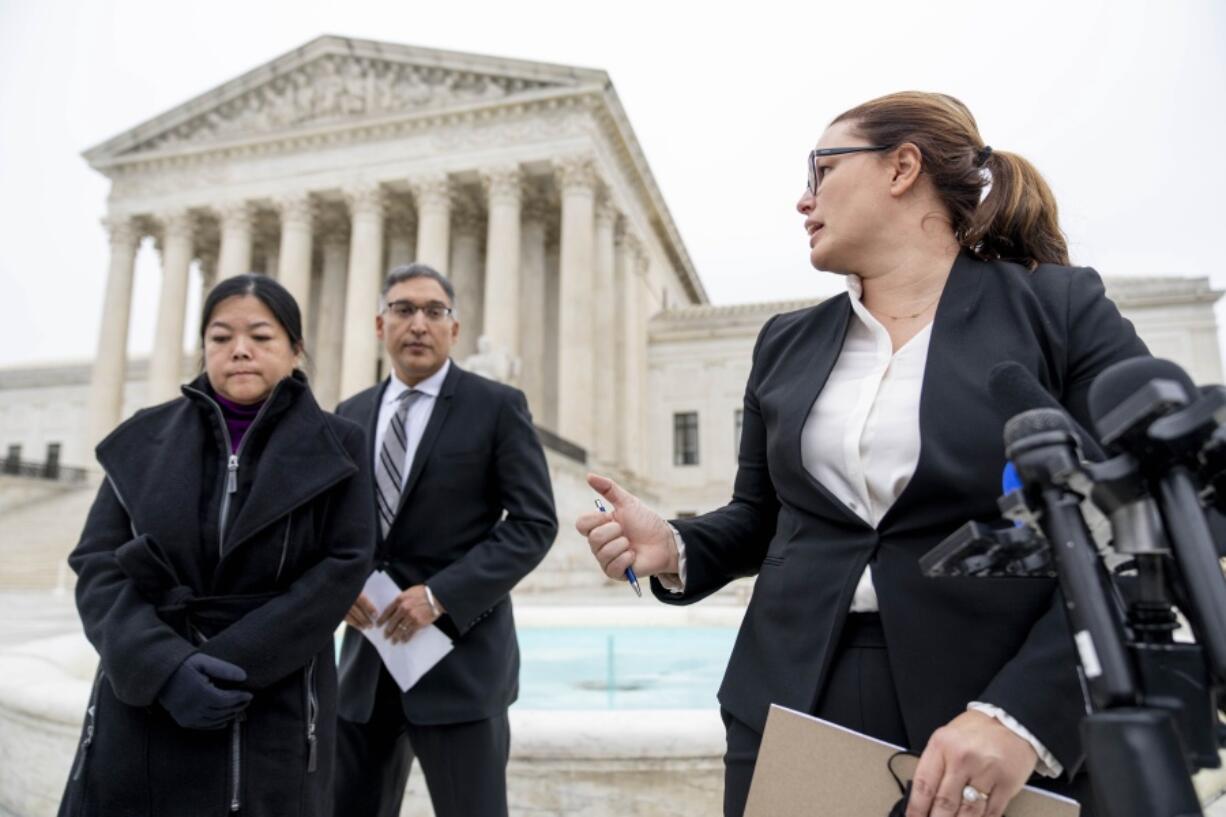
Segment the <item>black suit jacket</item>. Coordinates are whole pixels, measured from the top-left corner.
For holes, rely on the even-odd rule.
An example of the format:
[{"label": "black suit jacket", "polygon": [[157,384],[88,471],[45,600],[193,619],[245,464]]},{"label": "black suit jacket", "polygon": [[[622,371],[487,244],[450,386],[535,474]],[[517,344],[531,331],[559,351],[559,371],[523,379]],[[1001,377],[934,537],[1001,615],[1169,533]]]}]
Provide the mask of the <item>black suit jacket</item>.
[{"label": "black suit jacket", "polygon": [[771,318],[759,335],[744,401],[743,435],[732,502],[699,518],[673,522],[686,541],[687,591],[678,597],[652,582],[657,597],[668,603],[689,603],[705,597],[735,577],[759,574],[719,695],[720,703],[739,719],[761,731],[771,702],[811,712],[823,687],[856,584],[866,564],[870,564],[909,743],[920,750],[932,733],[976,700],[998,705],[1029,728],[1071,773],[1081,761],[1078,722],[1085,712],[1072,643],[1054,579],[927,579],[919,573],[918,558],[967,520],[998,521],[997,499],[1003,463],[1002,418],[987,393],[988,374],[996,363],[1012,360],[1025,364],[1083,426],[1090,428],[1086,394],[1095,375],[1113,362],[1148,353],[1129,322],[1121,317],[1094,270],[1043,265],[1034,271],[1009,263],[986,263],[963,254],[956,260],[939,303],[930,340],[920,406],[921,452],[914,477],[875,530],[847,508],[803,468],[801,429],[840,352],[852,312],[848,295],[834,297],[815,307]]},{"label": "black suit jacket", "polygon": [[[419,724],[449,724],[485,719],[505,710],[517,697],[519,654],[509,593],[544,557],[556,534],[557,523],[546,460],[521,391],[464,371],[452,362],[415,455],[401,498],[401,505],[385,542],[379,533],[376,561],[403,587],[426,582],[448,612],[437,624],[455,639],[455,649],[401,698],[408,721]],[[347,626],[340,661],[340,717],[363,723],[371,719],[381,663],[376,651],[360,633]],[[387,380],[341,403],[336,413],[359,423],[368,432],[366,467],[373,471],[375,426]]]}]

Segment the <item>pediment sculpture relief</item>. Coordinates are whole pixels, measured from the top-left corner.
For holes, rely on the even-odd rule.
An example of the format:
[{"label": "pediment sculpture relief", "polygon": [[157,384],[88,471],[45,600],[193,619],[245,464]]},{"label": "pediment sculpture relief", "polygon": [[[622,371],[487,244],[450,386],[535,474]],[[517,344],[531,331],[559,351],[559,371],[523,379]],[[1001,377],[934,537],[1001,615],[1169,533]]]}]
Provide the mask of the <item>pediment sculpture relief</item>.
[{"label": "pediment sculpture relief", "polygon": [[130,153],[246,135],[257,135],[302,125],[386,115],[484,101],[494,101],[528,90],[548,87],[548,83],[361,57],[329,55],[297,68],[193,118],[135,147]]}]

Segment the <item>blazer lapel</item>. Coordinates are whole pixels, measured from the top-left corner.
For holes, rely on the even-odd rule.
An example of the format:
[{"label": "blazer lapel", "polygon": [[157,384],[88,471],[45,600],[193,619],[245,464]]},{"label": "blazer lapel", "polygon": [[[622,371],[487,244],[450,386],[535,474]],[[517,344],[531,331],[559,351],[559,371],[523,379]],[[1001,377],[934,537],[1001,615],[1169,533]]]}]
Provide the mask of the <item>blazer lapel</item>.
[{"label": "blazer lapel", "polygon": [[458,382],[466,374],[453,361],[441,388],[422,437],[414,454],[409,475],[402,490],[397,511],[398,516],[417,483],[451,409],[452,401]]},{"label": "blazer lapel", "polygon": [[366,421],[367,433],[367,452],[369,459],[369,466],[371,475],[375,473],[377,458],[375,448],[378,432],[377,426],[383,397],[390,383],[390,375],[373,394],[370,402],[365,408],[369,415]]},{"label": "blazer lapel", "polygon": [[[781,430],[785,441],[789,467],[793,472],[801,474],[804,483],[850,520],[862,525],[864,521],[804,468],[802,449],[802,435],[805,424],[815,402],[825,386],[842,349],[852,314],[850,295],[842,294],[837,309],[813,321],[810,330],[802,341],[803,347],[788,353],[797,367],[787,378],[799,386],[787,410],[781,419],[787,426]],[[814,317],[821,315],[819,310]]]},{"label": "blazer lapel", "polygon": [[[948,398],[949,386],[970,375],[964,370],[965,350],[987,339],[974,336],[973,319],[982,294],[983,276],[992,273],[987,265],[962,252],[956,259],[939,301],[930,336],[920,399],[920,455],[913,475],[901,494],[882,519],[879,528],[889,527],[897,516],[916,504],[930,503],[936,506],[949,498],[933,494],[933,486],[948,483],[930,478],[930,474],[944,458],[939,448],[942,440],[956,439],[965,429],[959,429],[962,421],[956,402],[951,405]],[[919,519],[924,515],[910,514],[902,518]]]}]

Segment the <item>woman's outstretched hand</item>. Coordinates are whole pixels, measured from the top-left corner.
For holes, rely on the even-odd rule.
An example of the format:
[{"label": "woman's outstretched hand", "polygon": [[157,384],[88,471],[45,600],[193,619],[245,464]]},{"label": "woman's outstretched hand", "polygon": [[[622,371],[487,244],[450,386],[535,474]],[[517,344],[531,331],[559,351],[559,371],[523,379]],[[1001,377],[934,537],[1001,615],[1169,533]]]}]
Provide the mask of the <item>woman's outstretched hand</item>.
[{"label": "woman's outstretched hand", "polygon": [[625,570],[631,566],[640,578],[661,574],[675,574],[679,571],[677,546],[671,528],[663,518],[613,481],[603,476],[588,474],[588,483],[603,499],[607,508],[606,512],[594,511],[580,515],[576,522],[576,528],[586,539],[603,572],[611,578],[624,580]]}]

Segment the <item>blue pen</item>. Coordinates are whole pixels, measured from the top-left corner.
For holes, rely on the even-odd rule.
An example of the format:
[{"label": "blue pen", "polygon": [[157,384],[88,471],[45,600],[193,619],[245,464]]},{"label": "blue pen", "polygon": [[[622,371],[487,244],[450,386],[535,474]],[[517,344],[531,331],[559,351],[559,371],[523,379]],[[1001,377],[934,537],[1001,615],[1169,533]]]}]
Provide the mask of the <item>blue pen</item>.
[{"label": "blue pen", "polygon": [[[624,574],[629,583],[632,587],[637,596],[642,597],[641,589],[635,573],[632,567],[627,567]],[[595,501],[596,508],[602,513],[606,513],[607,509],[598,497]]]}]

